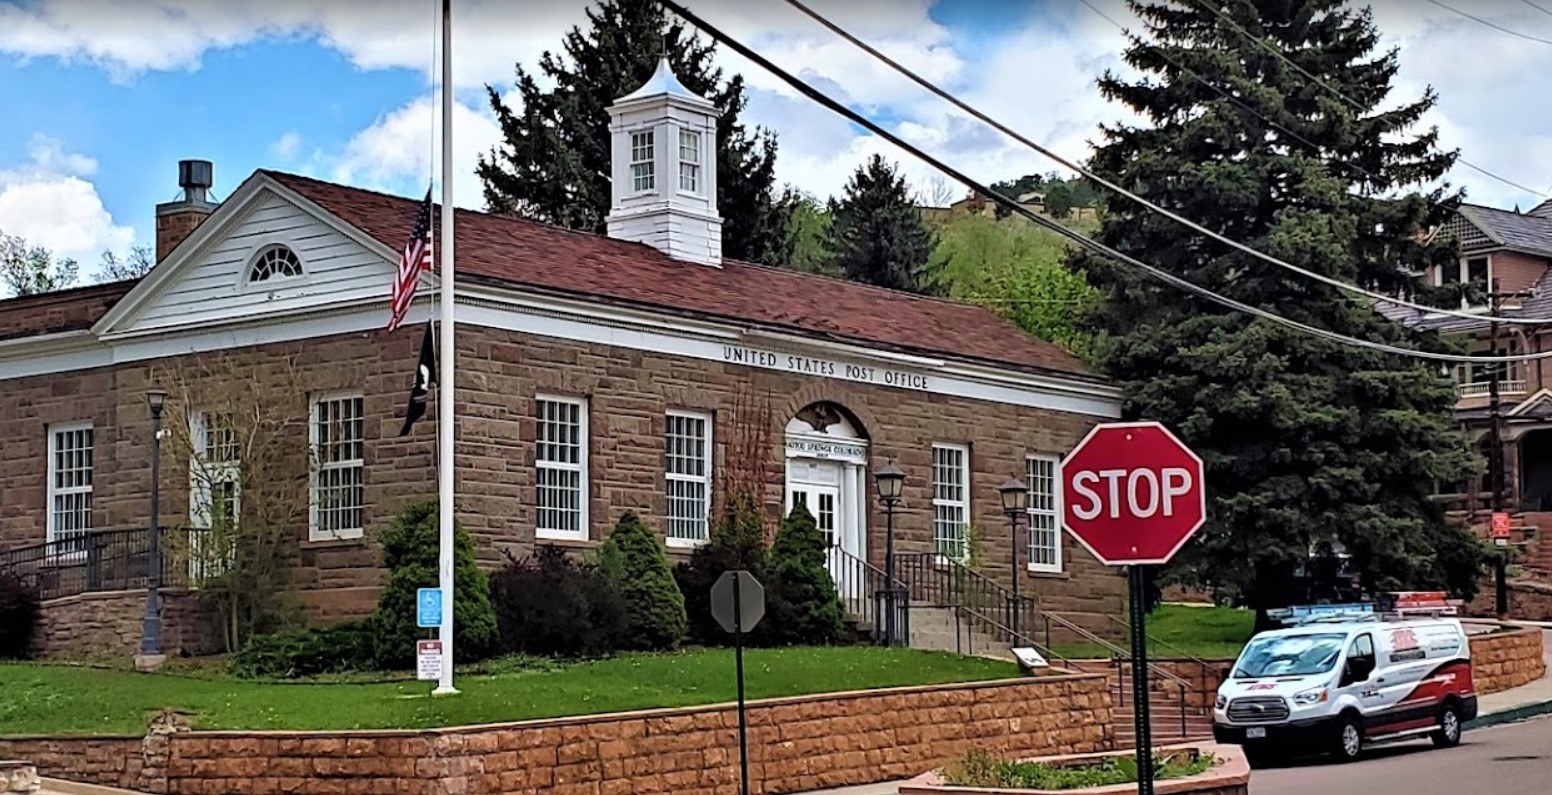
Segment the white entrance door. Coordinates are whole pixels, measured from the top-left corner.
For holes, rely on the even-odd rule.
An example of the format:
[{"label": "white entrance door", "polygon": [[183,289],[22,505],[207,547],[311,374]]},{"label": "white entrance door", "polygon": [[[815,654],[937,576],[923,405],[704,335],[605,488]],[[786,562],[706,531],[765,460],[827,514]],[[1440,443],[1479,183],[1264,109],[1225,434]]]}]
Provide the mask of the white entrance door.
[{"label": "white entrance door", "polygon": [[861,532],[862,524],[855,515],[856,496],[847,476],[849,468],[839,462],[795,459],[789,459],[788,468],[786,510],[790,512],[795,505],[803,504],[814,517],[819,531],[825,541],[827,566],[843,600],[854,600],[861,597],[864,586],[860,561],[863,554]]}]

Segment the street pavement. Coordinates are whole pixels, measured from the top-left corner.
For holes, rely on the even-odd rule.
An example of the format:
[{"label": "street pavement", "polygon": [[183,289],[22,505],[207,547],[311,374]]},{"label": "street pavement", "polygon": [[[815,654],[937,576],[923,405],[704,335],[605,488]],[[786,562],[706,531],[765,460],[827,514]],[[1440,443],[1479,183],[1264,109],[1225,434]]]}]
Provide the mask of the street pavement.
[{"label": "street pavement", "polygon": [[1501,725],[1465,732],[1461,746],[1451,749],[1436,749],[1426,740],[1370,749],[1358,762],[1337,765],[1323,760],[1300,761],[1253,771],[1249,795],[1306,795],[1311,792],[1326,795],[1519,795],[1552,791],[1552,718],[1538,718],[1527,722]]}]

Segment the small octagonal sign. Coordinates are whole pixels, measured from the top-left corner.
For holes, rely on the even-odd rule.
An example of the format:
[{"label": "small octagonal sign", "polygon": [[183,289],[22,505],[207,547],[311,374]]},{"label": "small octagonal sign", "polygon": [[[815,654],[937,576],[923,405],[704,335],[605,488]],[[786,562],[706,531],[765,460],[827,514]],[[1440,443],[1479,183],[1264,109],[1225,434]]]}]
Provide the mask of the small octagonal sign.
[{"label": "small octagonal sign", "polygon": [[1104,564],[1116,566],[1139,564],[1156,565],[1167,563],[1204,523],[1206,504],[1202,460],[1159,422],[1105,424],[1094,427],[1067,458],[1062,467],[1062,518],[1065,529]]}]

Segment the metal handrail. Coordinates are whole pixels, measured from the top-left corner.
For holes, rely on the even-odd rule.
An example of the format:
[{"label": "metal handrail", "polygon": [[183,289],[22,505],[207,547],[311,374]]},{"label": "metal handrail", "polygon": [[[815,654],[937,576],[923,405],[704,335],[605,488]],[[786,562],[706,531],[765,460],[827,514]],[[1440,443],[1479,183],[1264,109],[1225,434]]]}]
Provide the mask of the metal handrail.
[{"label": "metal handrail", "polygon": [[[888,577],[882,569],[838,546],[831,546],[828,551],[833,561],[839,561],[842,576],[836,584],[838,595],[861,620],[871,622],[874,640],[883,640],[886,633],[883,624],[887,619],[888,605],[880,603],[888,590]],[[895,578],[893,592],[901,598],[893,606],[896,620],[897,638],[909,638],[909,593],[899,578]],[[853,578],[848,572],[860,572],[860,577]]]},{"label": "metal handrail", "polygon": [[[1100,646],[1110,653],[1113,659],[1120,659],[1130,663],[1134,662],[1131,653],[1119,646],[1056,614],[1046,612],[1044,615],[1054,619],[1063,627],[1090,642]],[[1183,689],[1193,689],[1189,681],[1150,662],[1147,666],[1148,671],[1158,675]]]},{"label": "metal handrail", "polygon": [[[92,529],[47,542],[0,551],[0,571],[7,571],[31,584],[40,599],[48,600],[87,593],[145,588],[150,582],[150,531],[144,527]],[[190,583],[189,563],[172,549],[163,548],[160,582],[166,587],[180,587]],[[163,534],[197,532],[187,528],[163,527]]]},{"label": "metal handrail", "polygon": [[1046,646],[1034,640],[1028,636],[1000,624],[993,619],[971,608],[960,606],[954,606],[955,612],[963,612],[975,617],[1001,631],[1007,633],[1010,638],[1016,641],[1020,641],[1035,649],[1047,658],[1056,660],[1064,664],[1072,670],[1082,672],[1082,668],[1073,661],[1063,656],[1052,648]]}]

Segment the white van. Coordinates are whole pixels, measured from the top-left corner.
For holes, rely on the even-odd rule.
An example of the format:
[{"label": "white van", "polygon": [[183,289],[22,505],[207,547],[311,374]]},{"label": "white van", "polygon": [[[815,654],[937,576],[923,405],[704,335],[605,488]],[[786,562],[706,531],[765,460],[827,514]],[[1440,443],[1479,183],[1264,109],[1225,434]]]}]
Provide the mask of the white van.
[{"label": "white van", "polygon": [[1427,736],[1440,748],[1459,744],[1463,723],[1476,717],[1478,708],[1467,637],[1458,619],[1361,612],[1310,617],[1292,627],[1260,633],[1249,642],[1218,692],[1214,710],[1214,734],[1216,742],[1241,745],[1252,762],[1279,755],[1325,751],[1346,762],[1358,757],[1366,745]]}]

